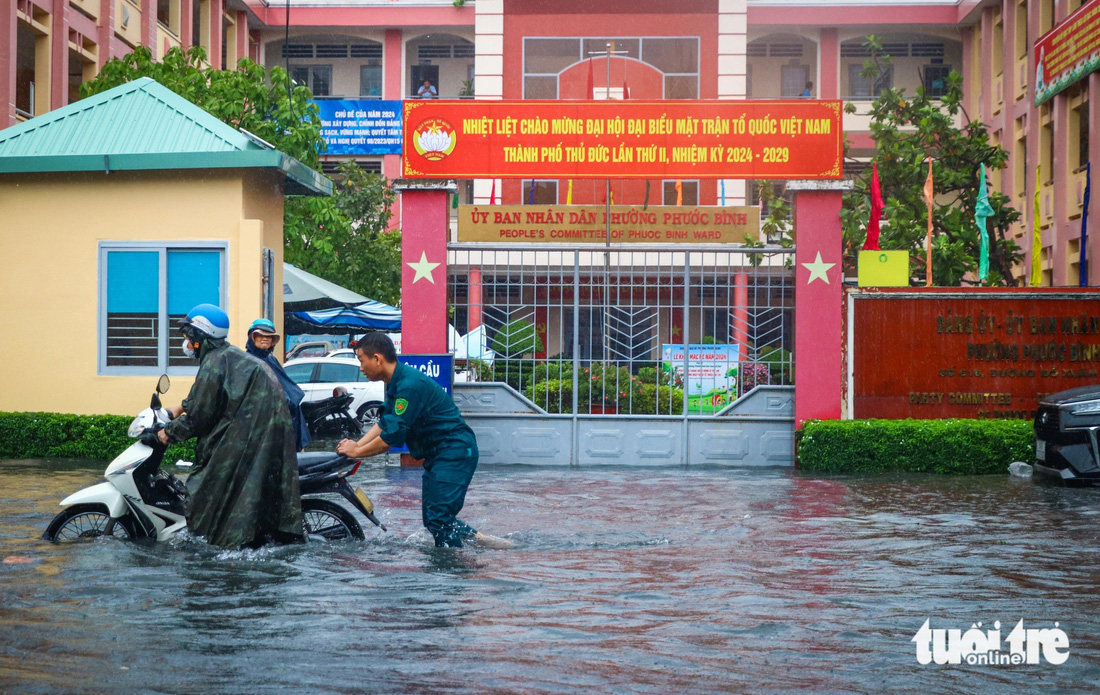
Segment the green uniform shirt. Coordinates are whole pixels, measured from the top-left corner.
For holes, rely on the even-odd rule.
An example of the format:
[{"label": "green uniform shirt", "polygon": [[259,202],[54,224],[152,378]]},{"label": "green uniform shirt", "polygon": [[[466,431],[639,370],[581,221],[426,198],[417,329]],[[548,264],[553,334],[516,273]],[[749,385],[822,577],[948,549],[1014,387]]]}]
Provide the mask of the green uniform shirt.
[{"label": "green uniform shirt", "polygon": [[418,370],[398,362],[391,380],[386,389],[383,412],[378,423],[382,431],[381,437],[386,444],[395,447],[406,445],[414,458],[425,459],[428,467],[438,460],[460,460],[478,456],[478,450],[474,433],[462,418],[450,395],[436,383]]}]

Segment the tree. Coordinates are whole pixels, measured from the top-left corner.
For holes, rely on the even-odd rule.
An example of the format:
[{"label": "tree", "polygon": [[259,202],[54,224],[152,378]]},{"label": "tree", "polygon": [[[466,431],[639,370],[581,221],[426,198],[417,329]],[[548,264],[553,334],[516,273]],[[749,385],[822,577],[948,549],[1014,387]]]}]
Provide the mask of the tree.
[{"label": "tree", "polygon": [[532,353],[541,353],[545,351],[544,345],[533,324],[523,319],[516,319],[504,325],[496,332],[491,345],[494,352],[505,358],[512,358]]},{"label": "tree", "polygon": [[[249,59],[242,59],[234,70],[216,70],[204,67],[205,53],[200,47],[170,49],[158,63],[147,48],[141,46],[123,58],[109,60],[96,78],[80,86],[82,97],[90,96],[142,77],[150,77],[235,128],[248,131],[316,170],[325,147],[319,113],[308,88],[290,84],[286,70],[276,65],[269,70]],[[395,195],[384,177],[365,173],[355,163],[345,162],[340,167],[341,182],[336,183],[332,197],[288,197],[284,209],[285,260],[341,286],[380,301],[395,304],[400,300],[400,232],[387,230]]]},{"label": "tree", "polygon": [[[871,103],[871,135],[876,145],[878,170],[885,207],[880,247],[911,252],[911,277],[925,277],[925,238],[927,227],[927,207],[922,195],[928,170],[927,157],[932,158],[935,195],[933,210],[933,278],[936,285],[983,284],[976,280],[980,243],[973,215],[978,192],[978,168],[983,162],[988,170],[1005,168],[1008,152],[990,142],[986,124],[971,121],[962,106],[962,77],[952,70],[946,81],[944,94],[936,100],[920,84],[912,98],[906,98],[903,90],[887,88]],[[990,250],[990,272],[986,285],[1014,285],[1013,266],[1023,258],[1019,248],[1006,234],[1009,227],[1021,217],[1005,195],[990,191],[989,200],[995,214],[989,218]],[[845,196],[842,212],[846,267],[854,267],[856,252],[865,240],[870,210],[871,170],[856,180],[856,189]],[[879,39],[870,35],[865,45],[871,49],[872,57],[864,63],[863,77],[874,80],[890,62]],[[953,121],[961,115],[966,123],[957,128]]]},{"label": "tree", "polygon": [[395,305],[399,303],[401,294],[401,233],[387,228],[396,194],[385,178],[377,174],[364,172],[355,162],[341,162],[332,207],[313,205],[317,198],[291,198],[287,202],[285,257],[287,261],[301,268],[368,297]]}]

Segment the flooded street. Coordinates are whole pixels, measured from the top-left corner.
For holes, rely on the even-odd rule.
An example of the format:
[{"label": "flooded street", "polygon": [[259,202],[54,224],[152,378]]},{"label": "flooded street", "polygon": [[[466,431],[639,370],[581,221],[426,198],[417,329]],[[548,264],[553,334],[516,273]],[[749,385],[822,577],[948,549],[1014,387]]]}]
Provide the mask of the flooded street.
[{"label": "flooded street", "polygon": [[[108,540],[58,547],[39,538],[64,496],[102,479],[101,462],[0,462],[0,622],[0,693],[589,693],[848,692],[1095,692],[1100,685],[1100,620],[1095,593],[1100,585],[1100,491],[1053,489],[999,476],[964,478],[917,476],[822,478],[785,471],[742,471],[719,468],[653,469],[483,467],[474,479],[463,518],[482,531],[516,539],[516,550],[436,550],[420,525],[419,470],[365,464],[353,481],[369,492],[389,534],[363,522],[368,540],[224,553],[195,540],[158,545]],[[1001,623],[1003,639],[1021,618],[1027,628],[1062,628],[1069,638],[1069,659],[1062,665],[918,665],[913,637],[928,618],[934,628],[968,629],[975,622]]]}]

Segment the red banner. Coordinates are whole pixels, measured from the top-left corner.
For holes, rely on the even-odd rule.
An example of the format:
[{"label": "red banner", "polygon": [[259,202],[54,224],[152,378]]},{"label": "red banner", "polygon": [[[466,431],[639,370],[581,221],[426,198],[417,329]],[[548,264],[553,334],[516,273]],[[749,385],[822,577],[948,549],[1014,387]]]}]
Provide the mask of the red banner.
[{"label": "red banner", "polygon": [[1033,49],[1036,63],[1035,86],[1035,105],[1039,105],[1100,67],[1100,0],[1093,0],[1085,3],[1066,19],[1036,41]]},{"label": "red banner", "polygon": [[621,101],[599,102],[551,101],[466,101],[421,100],[404,102],[403,176],[410,178],[635,178],[670,179],[731,178],[756,179],[839,179],[842,175],[842,102],[810,100],[782,101]]}]

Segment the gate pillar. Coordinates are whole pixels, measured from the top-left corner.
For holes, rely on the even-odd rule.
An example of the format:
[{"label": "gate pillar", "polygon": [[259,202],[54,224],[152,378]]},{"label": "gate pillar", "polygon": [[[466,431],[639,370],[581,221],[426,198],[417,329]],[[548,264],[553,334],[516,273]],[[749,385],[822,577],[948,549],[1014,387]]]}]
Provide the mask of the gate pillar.
[{"label": "gate pillar", "polygon": [[790,181],[786,190],[795,192],[794,238],[795,242],[795,327],[794,346],[795,390],[795,428],[810,419],[841,419],[844,375],[842,355],[843,337],[842,231],[840,215],[843,193],[852,189],[851,181]]},{"label": "gate pillar", "polygon": [[456,182],[447,180],[426,180],[398,179],[393,182],[394,190],[400,193],[402,216],[402,274],[401,301],[402,323],[402,353],[446,353],[448,349],[447,274],[447,245],[449,238],[449,195],[457,191]]}]

